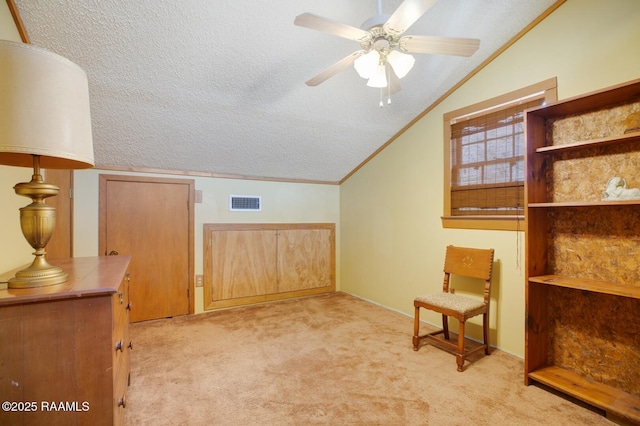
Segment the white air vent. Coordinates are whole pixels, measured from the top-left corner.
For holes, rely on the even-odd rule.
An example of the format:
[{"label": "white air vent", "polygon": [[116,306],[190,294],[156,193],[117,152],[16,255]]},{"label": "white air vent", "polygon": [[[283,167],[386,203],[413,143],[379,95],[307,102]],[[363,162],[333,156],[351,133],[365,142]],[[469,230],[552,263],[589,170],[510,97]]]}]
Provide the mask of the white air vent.
[{"label": "white air vent", "polygon": [[230,195],[230,204],[229,202],[230,211],[261,211],[261,196],[235,195]]}]

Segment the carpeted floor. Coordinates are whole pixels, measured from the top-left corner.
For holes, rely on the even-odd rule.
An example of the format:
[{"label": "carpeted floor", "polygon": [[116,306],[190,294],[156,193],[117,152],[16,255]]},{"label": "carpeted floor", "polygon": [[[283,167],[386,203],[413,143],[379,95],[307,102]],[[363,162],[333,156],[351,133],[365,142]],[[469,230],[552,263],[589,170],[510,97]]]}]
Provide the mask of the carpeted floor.
[{"label": "carpeted floor", "polygon": [[498,350],[487,357],[480,355],[467,364],[464,373],[456,372],[455,356],[425,343],[416,353],[412,348],[413,319],[342,292],[204,314],[132,324],[131,385],[128,392],[125,425],[420,425],[611,425],[607,418],[535,386],[523,386],[523,361]]}]

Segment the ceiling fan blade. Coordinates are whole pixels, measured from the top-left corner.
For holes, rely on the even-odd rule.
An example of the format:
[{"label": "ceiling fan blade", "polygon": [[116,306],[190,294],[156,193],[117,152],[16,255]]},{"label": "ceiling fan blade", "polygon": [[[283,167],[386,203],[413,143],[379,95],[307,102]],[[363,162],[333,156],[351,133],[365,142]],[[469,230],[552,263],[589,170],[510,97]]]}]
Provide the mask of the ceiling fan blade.
[{"label": "ceiling fan blade", "polygon": [[320,84],[336,74],[341,71],[352,65],[355,60],[360,56],[366,52],[364,50],[360,50],[355,52],[340,60],[319,74],[307,81],[306,84],[309,86],[316,86]]},{"label": "ceiling fan blade", "polygon": [[294,24],[300,26],[324,32],[352,40],[359,41],[370,37],[369,32],[363,30],[340,22],[309,13],[304,13],[294,18]]},{"label": "ceiling fan blade", "polygon": [[395,11],[384,25],[385,31],[393,35],[398,35],[403,33],[425,13],[438,0],[405,0]]},{"label": "ceiling fan blade", "polygon": [[479,49],[480,39],[462,38],[456,38],[429,36],[405,36],[400,38],[398,43],[400,50],[415,53],[440,54],[445,55],[470,56]]}]

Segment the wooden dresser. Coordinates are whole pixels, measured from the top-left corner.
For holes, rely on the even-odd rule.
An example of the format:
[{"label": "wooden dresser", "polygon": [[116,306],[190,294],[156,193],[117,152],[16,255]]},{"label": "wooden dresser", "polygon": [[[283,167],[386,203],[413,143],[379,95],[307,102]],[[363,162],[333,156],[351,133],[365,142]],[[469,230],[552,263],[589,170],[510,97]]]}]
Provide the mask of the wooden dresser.
[{"label": "wooden dresser", "polygon": [[0,289],[0,404],[0,425],[110,425],[123,423],[127,387],[129,382],[129,351],[133,348],[129,338],[129,277],[127,272],[130,256],[110,256],[63,259],[49,262],[63,268],[70,275],[67,283],[35,289]]}]

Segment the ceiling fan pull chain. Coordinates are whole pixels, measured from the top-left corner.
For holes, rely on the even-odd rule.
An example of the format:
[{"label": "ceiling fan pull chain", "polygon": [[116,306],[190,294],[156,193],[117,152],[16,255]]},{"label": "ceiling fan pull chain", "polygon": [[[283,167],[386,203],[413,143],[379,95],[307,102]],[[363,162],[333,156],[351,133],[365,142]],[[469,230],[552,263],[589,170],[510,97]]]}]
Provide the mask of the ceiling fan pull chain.
[{"label": "ceiling fan pull chain", "polygon": [[380,99],[379,104],[380,108],[383,108],[384,107],[383,98],[382,100],[383,96],[383,88],[381,88],[380,91]]},{"label": "ceiling fan pull chain", "polygon": [[391,103],[391,74],[392,70],[390,68],[392,67],[389,67],[389,72],[387,73],[387,77],[388,99],[387,104],[390,105]]}]

